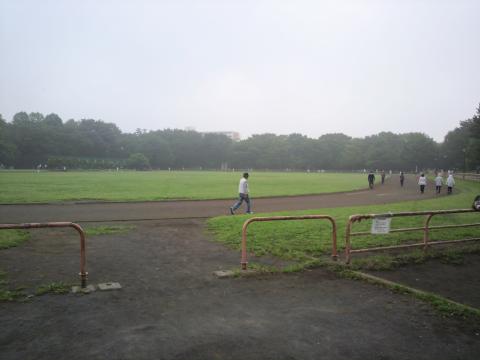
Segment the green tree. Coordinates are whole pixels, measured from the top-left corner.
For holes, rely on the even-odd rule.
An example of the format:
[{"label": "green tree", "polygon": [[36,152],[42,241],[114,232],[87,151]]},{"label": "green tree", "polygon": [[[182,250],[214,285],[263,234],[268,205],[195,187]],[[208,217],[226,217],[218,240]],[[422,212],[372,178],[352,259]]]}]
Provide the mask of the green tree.
[{"label": "green tree", "polygon": [[461,171],[466,170],[478,170],[480,167],[480,103],[473,118],[460,122],[460,126],[451,131],[445,136],[444,141],[441,145],[441,158],[445,166],[449,168],[456,169]]},{"label": "green tree", "polygon": [[16,152],[16,146],[12,143],[8,133],[9,131],[9,126],[0,113],[0,166],[6,166],[4,167],[10,166],[14,163]]},{"label": "green tree", "polygon": [[127,160],[126,165],[129,168],[137,170],[146,170],[150,168],[150,165],[149,160],[144,154],[140,153],[133,153],[135,154],[131,154]]}]

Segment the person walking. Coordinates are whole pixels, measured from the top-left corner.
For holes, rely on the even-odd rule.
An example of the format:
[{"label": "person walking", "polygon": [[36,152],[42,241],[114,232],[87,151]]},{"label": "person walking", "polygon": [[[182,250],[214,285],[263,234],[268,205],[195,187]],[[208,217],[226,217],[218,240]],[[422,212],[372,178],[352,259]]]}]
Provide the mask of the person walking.
[{"label": "person walking", "polygon": [[422,173],[419,178],[418,183],[420,187],[420,191],[422,195],[423,194],[425,189],[426,183],[427,185],[427,180],[424,174],[425,173]]},{"label": "person walking", "polygon": [[455,184],[455,181],[453,177],[453,174],[450,173],[446,181],[447,189],[447,194],[452,194],[453,188]]},{"label": "person walking", "polygon": [[381,175],[381,184],[383,185],[385,181],[386,174],[384,170],[382,170]]},{"label": "person walking", "polygon": [[368,181],[370,190],[371,189],[373,189],[375,180],[375,176],[371,170],[368,175]]},{"label": "person walking", "polygon": [[239,186],[239,198],[237,202],[231,207],[230,206],[230,211],[231,215],[234,215],[234,212],[240,207],[244,200],[246,202],[247,206],[246,214],[252,214],[251,208],[251,204],[249,196],[249,192],[248,183],[249,174],[248,173],[244,173],[242,178],[240,179]]},{"label": "person walking", "polygon": [[440,173],[438,173],[436,178],[435,179],[436,190],[436,194],[440,194],[441,193],[441,189],[443,184],[443,178]]},{"label": "person walking", "polygon": [[401,171],[400,174],[400,184],[402,188],[404,184],[404,182],[405,177],[403,171]]}]

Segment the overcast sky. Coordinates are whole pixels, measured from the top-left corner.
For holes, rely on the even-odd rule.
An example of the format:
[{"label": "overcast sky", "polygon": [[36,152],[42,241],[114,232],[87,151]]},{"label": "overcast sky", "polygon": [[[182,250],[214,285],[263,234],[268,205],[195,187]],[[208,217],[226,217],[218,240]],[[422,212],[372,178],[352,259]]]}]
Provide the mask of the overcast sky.
[{"label": "overcast sky", "polygon": [[426,133],[439,141],[461,121],[473,115],[480,101],[480,0],[373,0],[331,1],[311,0],[196,0],[130,0],[57,0],[0,0],[0,112],[7,121],[18,111],[56,113],[65,120],[91,118],[115,123],[124,131],[193,127],[199,131],[231,130],[240,132],[243,138],[255,133],[289,134],[295,132],[315,137],[338,131],[356,138],[384,131],[400,133],[417,131]]}]

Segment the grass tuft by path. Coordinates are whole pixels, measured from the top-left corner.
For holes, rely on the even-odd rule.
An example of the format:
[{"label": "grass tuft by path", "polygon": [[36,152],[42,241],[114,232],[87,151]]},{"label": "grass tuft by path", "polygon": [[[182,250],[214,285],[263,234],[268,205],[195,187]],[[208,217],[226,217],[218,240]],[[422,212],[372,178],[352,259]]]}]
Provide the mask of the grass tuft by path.
[{"label": "grass tuft by path", "polygon": [[100,226],[88,227],[84,229],[87,236],[109,235],[114,234],[122,234],[127,233],[132,230],[136,228],[136,226],[132,225],[108,225],[106,226]]},{"label": "grass tuft by path", "polygon": [[464,255],[469,254],[480,254],[480,245],[478,244],[462,247],[440,248],[430,248],[428,252],[417,249],[408,252],[395,255],[386,254],[376,255],[369,255],[369,256],[353,258],[349,268],[356,270],[365,270],[382,271],[393,270],[400,267],[411,264],[421,264],[433,259],[439,259],[441,263],[445,264],[460,265],[464,264]]},{"label": "grass tuft by path", "polygon": [[0,233],[0,249],[5,249],[18,246],[19,245],[24,242],[30,238],[30,235],[28,231],[22,230],[1,230]]},{"label": "grass tuft by path", "polygon": [[7,279],[7,273],[3,271],[0,271],[0,301],[14,301],[23,299],[27,296],[24,292],[24,288],[22,287],[18,287],[14,289],[9,289],[9,282]]},{"label": "grass tuft by path", "polygon": [[36,290],[35,295],[39,296],[44,295],[49,293],[59,295],[61,294],[65,294],[69,293],[72,286],[71,284],[67,284],[62,282],[52,282],[52,283],[44,285],[40,285]]}]

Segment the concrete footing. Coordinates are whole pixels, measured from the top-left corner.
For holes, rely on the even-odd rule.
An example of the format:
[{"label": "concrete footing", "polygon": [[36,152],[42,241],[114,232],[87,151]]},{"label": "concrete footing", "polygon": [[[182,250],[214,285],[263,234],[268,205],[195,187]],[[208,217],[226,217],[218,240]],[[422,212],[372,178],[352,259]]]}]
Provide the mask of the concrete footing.
[{"label": "concrete footing", "polygon": [[88,294],[93,292],[97,290],[104,291],[118,290],[122,288],[119,282],[108,282],[106,283],[101,283],[97,285],[91,284],[83,288],[80,286],[73,286],[71,290],[72,293],[79,293]]}]

